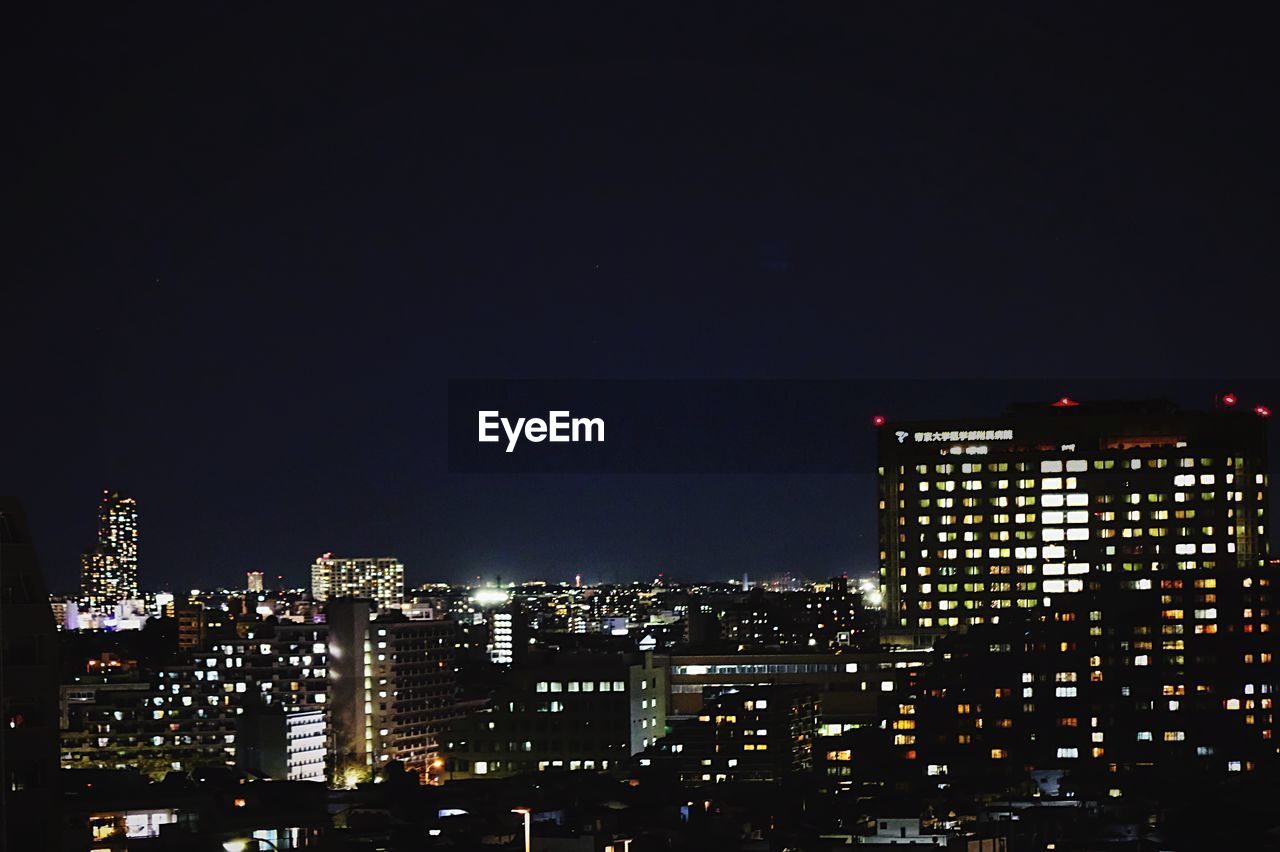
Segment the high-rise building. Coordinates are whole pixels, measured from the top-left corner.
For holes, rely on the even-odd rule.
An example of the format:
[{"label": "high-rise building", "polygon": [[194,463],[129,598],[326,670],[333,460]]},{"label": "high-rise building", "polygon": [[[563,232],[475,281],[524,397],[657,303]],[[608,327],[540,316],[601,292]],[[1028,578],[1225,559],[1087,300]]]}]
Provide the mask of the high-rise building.
[{"label": "high-rise building", "polygon": [[888,722],[895,748],[924,774],[1024,774],[1026,768],[1071,772],[1080,784],[1093,777],[1105,796],[1133,788],[1129,773],[1190,768],[1243,773],[1274,761],[1277,611],[1274,599],[1280,568],[1268,558],[1266,420],[1250,412],[1187,412],[1159,403],[1078,404],[1064,399],[1053,405],[1017,408],[990,422],[887,425],[880,441],[881,576],[889,626],[903,642],[938,642],[933,665],[914,673]]},{"label": "high-rise building", "polygon": [[454,622],[442,619],[410,619],[398,614],[384,614],[370,624],[372,658],[376,764],[397,761],[426,781],[430,764],[437,756],[441,731],[453,715],[456,699],[455,655],[456,629]]},{"label": "high-rise building", "polygon": [[329,678],[329,707],[336,780],[348,783],[366,779],[391,761],[398,761],[425,781],[438,751],[439,732],[452,716],[455,705],[455,622],[445,619],[411,620],[394,613],[372,618],[368,600],[334,600],[327,606]]},{"label": "high-rise building", "polygon": [[96,610],[112,606],[123,600],[137,600],[139,596],[138,575],[138,516],[136,499],[105,490],[99,507],[97,540],[94,547],[82,556],[81,603],[87,608]]},{"label": "high-rise building", "polygon": [[327,553],[317,558],[311,569],[311,588],[313,599],[321,602],[341,598],[361,598],[375,601],[379,609],[398,609],[405,599],[404,566],[397,558],[343,558]]},{"label": "high-rise building", "polygon": [[131,572],[135,589],[138,560],[138,518],[137,503],[134,498],[124,496],[117,492],[105,492],[99,508],[99,541],[112,547],[118,554],[125,569]]},{"label": "high-rise building", "polygon": [[247,572],[247,590],[251,593],[262,593],[264,590],[264,574],[260,571]]},{"label": "high-rise building", "polygon": [[0,849],[53,848],[60,846],[58,755],[57,638],[48,594],[35,554],[22,506],[15,498],[0,498],[0,681],[3,716],[0,749]]},{"label": "high-rise building", "polygon": [[[1167,595],[1166,579],[1181,583],[1168,624],[1197,635],[1230,621],[1233,629],[1263,630],[1273,610],[1257,602],[1268,550],[1266,528],[1267,485],[1265,419],[1243,411],[1186,412],[1164,402],[1079,404],[1064,398],[1053,404],[1012,407],[1004,416],[979,421],[885,424],[879,437],[879,516],[882,590],[888,630],[919,644],[952,628],[993,622],[1008,611],[1039,612],[1077,606],[1084,594],[1134,588]],[[1112,612],[1081,615],[1103,622]],[[1216,593],[1195,592],[1215,583]]]}]

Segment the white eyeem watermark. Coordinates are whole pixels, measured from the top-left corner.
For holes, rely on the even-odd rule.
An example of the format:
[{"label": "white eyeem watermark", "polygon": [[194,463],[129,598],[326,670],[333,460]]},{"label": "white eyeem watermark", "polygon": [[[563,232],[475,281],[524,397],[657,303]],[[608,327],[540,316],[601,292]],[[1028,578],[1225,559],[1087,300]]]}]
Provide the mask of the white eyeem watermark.
[{"label": "white eyeem watermark", "polygon": [[504,417],[496,410],[479,410],[478,415],[478,441],[482,443],[496,443],[501,441],[504,433],[507,441],[505,452],[512,453],[521,438],[534,443],[546,441],[556,443],[605,442],[604,432],[605,426],[603,418],[572,417],[568,410],[548,412],[547,418],[518,418],[513,421]]}]

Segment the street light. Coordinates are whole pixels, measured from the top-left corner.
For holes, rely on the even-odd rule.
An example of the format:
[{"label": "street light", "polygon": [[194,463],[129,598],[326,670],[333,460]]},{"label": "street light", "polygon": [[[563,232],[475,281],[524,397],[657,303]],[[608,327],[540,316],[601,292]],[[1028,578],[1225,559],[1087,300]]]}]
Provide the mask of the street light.
[{"label": "street light", "polygon": [[223,849],[227,852],[244,852],[251,848],[249,844],[253,844],[255,849],[260,850],[263,848],[262,844],[266,844],[269,849],[278,851],[278,847],[271,841],[261,838],[252,838],[237,838],[225,841],[222,845]]},{"label": "street light", "polygon": [[523,815],[524,823],[524,848],[525,852],[531,852],[531,809],[526,807],[513,808],[511,812]]}]

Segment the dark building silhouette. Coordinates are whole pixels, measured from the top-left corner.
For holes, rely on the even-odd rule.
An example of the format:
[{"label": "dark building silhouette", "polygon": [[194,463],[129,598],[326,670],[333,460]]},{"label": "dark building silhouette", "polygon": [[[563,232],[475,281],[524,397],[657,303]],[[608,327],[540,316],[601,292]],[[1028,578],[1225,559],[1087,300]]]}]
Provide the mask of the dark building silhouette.
[{"label": "dark building silhouette", "polygon": [[770,648],[827,651],[832,649],[860,647],[874,638],[872,618],[863,611],[860,594],[849,594],[844,577],[822,591],[794,591],[767,594],[763,588],[753,589],[739,600],[725,606],[719,617],[723,638],[727,644],[744,649]]},{"label": "dark building silhouette", "polygon": [[693,785],[750,781],[777,783],[814,769],[814,748],[820,704],[816,690],[803,686],[771,686],[730,689],[705,705],[700,715],[675,720],[670,733],[645,749],[637,760],[639,774],[663,782],[676,782]]},{"label": "dark building silhouette", "polygon": [[530,654],[525,665],[513,667],[488,706],[455,721],[444,733],[443,774],[449,781],[484,776],[495,778],[531,772],[560,771],[604,771],[624,765],[631,756],[649,746],[666,732],[667,668],[650,653]]},{"label": "dark building silhouette", "polygon": [[40,571],[21,503],[15,498],[4,497],[0,499],[0,679],[4,726],[0,738],[0,845],[3,850],[55,848],[59,845],[58,793],[56,788],[58,767],[58,695],[55,624],[45,583]]},{"label": "dark building silhouette", "polygon": [[[1175,664],[1144,653],[1147,636],[1162,641],[1137,613],[1131,622],[1092,635],[1088,621],[1040,619],[981,626],[939,640],[934,665],[915,671],[888,723],[892,743],[908,775],[948,776],[953,787],[995,791],[1014,788],[1032,773],[1058,773],[1082,794],[1116,798],[1149,789],[1157,778],[1226,776],[1275,771],[1276,753],[1272,736],[1271,663],[1259,658],[1249,634],[1228,631],[1191,637],[1183,641],[1185,663]],[[883,753],[854,751],[853,761],[868,763]],[[880,772],[898,774],[882,761]],[[1150,662],[1135,666],[1134,659],[1145,656]]]}]

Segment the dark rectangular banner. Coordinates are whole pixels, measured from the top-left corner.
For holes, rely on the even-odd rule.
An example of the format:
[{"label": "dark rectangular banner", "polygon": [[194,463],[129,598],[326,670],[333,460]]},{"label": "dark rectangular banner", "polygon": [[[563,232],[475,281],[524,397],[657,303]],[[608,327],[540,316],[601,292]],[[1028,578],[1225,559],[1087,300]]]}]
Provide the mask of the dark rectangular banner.
[{"label": "dark rectangular banner", "polygon": [[[1063,399],[1091,407],[1117,400],[1163,400],[1191,408],[1213,407],[1224,392],[1222,383],[1204,382],[1066,380],[1045,382],[797,380],[458,380],[449,384],[448,465],[454,473],[759,473],[834,474],[871,473],[878,439],[939,417],[972,418],[972,435],[995,434],[1008,411],[1056,411]],[[1276,384],[1265,382],[1231,390],[1245,400],[1274,400]],[[967,452],[981,451],[976,445],[960,448]],[[917,441],[913,430],[902,441]]]}]

